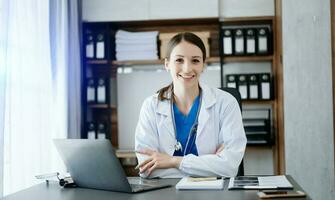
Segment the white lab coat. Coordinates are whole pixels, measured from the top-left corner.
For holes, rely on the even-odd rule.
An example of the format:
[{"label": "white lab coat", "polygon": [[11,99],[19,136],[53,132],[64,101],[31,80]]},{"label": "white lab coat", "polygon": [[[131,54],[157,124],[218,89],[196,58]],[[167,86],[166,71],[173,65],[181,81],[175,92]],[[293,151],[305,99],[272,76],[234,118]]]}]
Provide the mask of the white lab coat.
[{"label": "white lab coat", "polygon": [[[186,176],[216,176],[231,177],[236,176],[239,165],[244,155],[246,144],[246,138],[243,126],[240,109],[238,103],[234,97],[227,92],[214,88],[210,88],[204,85],[200,85],[202,92],[202,101],[198,121],[198,129],[195,142],[197,147],[198,156],[191,154],[184,156],[180,165],[179,169],[174,168],[166,169],[157,169],[153,171],[149,177],[144,173],[141,174],[142,177],[152,178],[156,177],[165,178],[174,178]],[[140,113],[135,135],[135,151],[147,148],[168,154],[172,156],[175,150],[174,146],[176,143],[174,129],[171,114],[170,101],[167,100],[163,101],[158,101],[158,93],[144,100]],[[137,154],[139,164],[149,157],[141,154]],[[216,150],[222,144],[224,144],[224,149],[219,155],[215,155]]]}]

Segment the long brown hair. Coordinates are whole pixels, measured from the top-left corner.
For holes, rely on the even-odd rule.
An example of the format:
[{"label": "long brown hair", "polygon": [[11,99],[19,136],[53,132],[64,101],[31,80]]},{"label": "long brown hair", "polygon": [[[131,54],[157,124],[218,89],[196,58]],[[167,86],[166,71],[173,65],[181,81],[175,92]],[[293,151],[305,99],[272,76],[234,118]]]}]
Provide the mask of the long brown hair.
[{"label": "long brown hair", "polygon": [[[205,62],[206,56],[206,51],[205,46],[201,39],[196,35],[190,32],[184,32],[176,35],[170,40],[167,46],[166,57],[167,60],[169,60],[171,55],[171,53],[175,46],[176,46],[183,41],[189,42],[190,43],[198,47],[199,47],[202,52],[203,60],[203,62]],[[166,93],[173,90],[173,83],[172,83],[167,86],[162,88],[158,91],[157,90],[158,95],[158,99],[161,101],[166,100],[170,100],[169,97],[167,97]]]}]

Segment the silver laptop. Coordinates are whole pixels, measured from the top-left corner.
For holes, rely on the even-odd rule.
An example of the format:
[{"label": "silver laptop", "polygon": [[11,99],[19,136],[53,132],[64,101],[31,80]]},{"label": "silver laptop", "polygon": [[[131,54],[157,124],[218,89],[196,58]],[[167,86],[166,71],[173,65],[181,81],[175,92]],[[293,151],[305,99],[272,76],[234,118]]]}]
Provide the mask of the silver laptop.
[{"label": "silver laptop", "polygon": [[54,143],[64,162],[69,171],[72,178],[76,184],[81,187],[106,190],[132,193],[168,187],[172,185],[164,185],[149,181],[149,183],[135,184],[130,184],[121,165],[109,140],[99,140],[77,139],[54,139]]}]

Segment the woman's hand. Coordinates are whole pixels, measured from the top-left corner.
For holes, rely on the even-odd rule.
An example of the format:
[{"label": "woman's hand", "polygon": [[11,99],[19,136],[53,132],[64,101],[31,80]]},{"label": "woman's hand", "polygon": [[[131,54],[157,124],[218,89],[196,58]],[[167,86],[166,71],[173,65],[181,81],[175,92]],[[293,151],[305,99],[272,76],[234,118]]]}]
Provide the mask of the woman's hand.
[{"label": "woman's hand", "polygon": [[221,144],[218,149],[217,149],[215,154],[217,155],[221,153],[222,150],[223,152],[224,148],[224,144]]},{"label": "woman's hand", "polygon": [[165,153],[161,153],[150,149],[146,149],[142,150],[136,152],[138,153],[143,154],[149,156],[149,158],[141,163],[136,167],[140,169],[140,173],[142,173],[146,172],[148,176],[156,169],[176,168],[179,168],[179,166],[182,160],[182,157],[171,156]]}]

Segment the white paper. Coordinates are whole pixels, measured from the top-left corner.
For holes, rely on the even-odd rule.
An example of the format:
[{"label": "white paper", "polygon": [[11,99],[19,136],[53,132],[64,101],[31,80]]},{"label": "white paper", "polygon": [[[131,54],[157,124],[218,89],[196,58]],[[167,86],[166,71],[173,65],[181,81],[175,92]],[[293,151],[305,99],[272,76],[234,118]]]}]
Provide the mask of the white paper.
[{"label": "white paper", "polygon": [[247,85],[242,85],[240,86],[239,87],[239,91],[241,95],[241,99],[247,99]]},{"label": "white paper", "polygon": [[93,58],[94,56],[94,52],[93,43],[89,43],[91,44],[86,44],[86,58]]},{"label": "white paper", "polygon": [[223,189],[223,179],[207,181],[196,181],[198,182],[190,181],[189,182],[188,177],[183,177],[176,185],[176,189],[180,190],[187,189],[199,189],[197,190],[206,189]]},{"label": "white paper", "polygon": [[247,53],[255,53],[255,49],[256,51],[255,46],[255,39],[250,39],[252,38],[248,39],[247,40],[247,51],[246,49]]},{"label": "white paper", "polygon": [[267,37],[259,37],[258,40],[258,51],[262,52],[266,52],[268,51],[267,44]]},{"label": "white paper", "polygon": [[90,102],[95,101],[95,89],[92,87],[87,87],[87,102]]},{"label": "white paper", "polygon": [[249,88],[249,98],[252,99],[257,99],[258,97],[258,86],[256,85],[250,85]]},{"label": "white paper", "polygon": [[232,54],[232,38],[230,37],[224,37],[224,42],[223,40],[224,48],[224,53],[225,55],[229,55]]},{"label": "white paper", "polygon": [[88,134],[87,135],[88,139],[95,139],[95,131],[88,131]]},{"label": "white paper", "polygon": [[235,41],[235,52],[238,53],[244,53],[244,39],[242,38],[236,38]]},{"label": "white paper", "polygon": [[270,83],[266,82],[265,83],[261,83],[262,97],[262,99],[270,99]]},{"label": "white paper", "polygon": [[278,176],[270,176],[258,177],[259,185],[262,186],[274,186],[282,188],[291,188],[293,187],[291,183],[287,180],[286,176],[282,175]]},{"label": "white paper", "polygon": [[98,86],[97,91],[97,102],[100,103],[106,103],[106,87],[104,86]]},{"label": "white paper", "polygon": [[104,53],[105,46],[104,48],[104,43],[103,41],[101,42],[97,42],[96,45],[96,58],[97,58],[101,59],[105,57],[105,51]]},{"label": "white paper", "polygon": [[98,139],[106,139],[106,134],[104,133],[98,133]]},{"label": "white paper", "polygon": [[227,87],[232,88],[236,88],[236,83],[234,82],[228,82],[227,85]]}]

